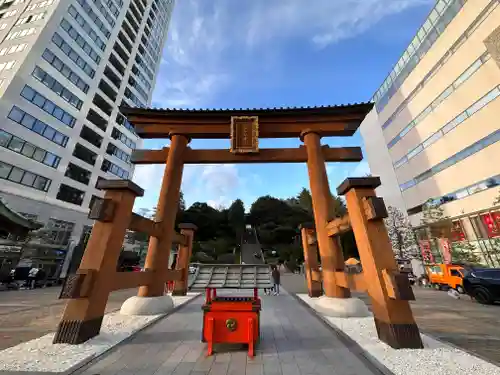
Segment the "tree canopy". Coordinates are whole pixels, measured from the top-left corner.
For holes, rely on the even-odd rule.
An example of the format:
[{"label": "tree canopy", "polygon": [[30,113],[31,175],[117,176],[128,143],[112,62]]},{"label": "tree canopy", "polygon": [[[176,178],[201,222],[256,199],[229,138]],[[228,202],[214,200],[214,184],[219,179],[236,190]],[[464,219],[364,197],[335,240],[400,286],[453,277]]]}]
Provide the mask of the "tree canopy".
[{"label": "tree canopy", "polygon": [[[312,198],[309,190],[304,188],[296,196],[285,199],[280,199],[269,195],[260,197],[251,204],[248,214],[245,214],[245,207],[242,199],[237,199],[227,208],[213,208],[205,202],[196,202],[186,208],[183,194],[181,193],[176,223],[191,223],[197,226],[193,248],[193,253],[199,253],[202,261],[219,260],[228,254],[232,254],[234,250],[241,242],[245,229],[245,225],[249,224],[256,228],[260,243],[265,247],[272,247],[283,261],[301,261],[303,254],[301,246],[299,224],[314,223]],[[346,213],[346,208],[342,199],[332,195],[332,204],[330,208],[330,214],[331,218],[342,216]],[[343,245],[347,248],[349,253],[357,253],[352,233],[341,240]],[[138,213],[147,217],[154,217],[156,209],[142,210]],[[138,239],[147,240],[138,235]]]}]

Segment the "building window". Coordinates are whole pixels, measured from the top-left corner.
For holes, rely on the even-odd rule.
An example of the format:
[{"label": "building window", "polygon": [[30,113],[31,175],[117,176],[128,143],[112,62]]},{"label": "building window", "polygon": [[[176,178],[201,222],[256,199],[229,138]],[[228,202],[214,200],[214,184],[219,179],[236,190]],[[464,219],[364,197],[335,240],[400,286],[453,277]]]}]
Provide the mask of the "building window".
[{"label": "building window", "polygon": [[53,168],[57,168],[60,161],[60,157],[36,146],[3,130],[0,130],[0,146],[8,149],[29,158]]},{"label": "building window", "polygon": [[5,47],[0,50],[0,56],[9,55],[15,53],[21,52],[28,46],[26,45],[28,44],[25,43],[21,44],[13,45],[9,47]]},{"label": "building window", "polygon": [[82,191],[72,187],[65,184],[61,184],[58,192],[56,198],[59,200],[77,205],[81,206],[82,203],[84,198],[85,193]]},{"label": "building window", "polygon": [[[396,110],[382,126],[384,130],[392,121],[415,96],[423,88],[424,84],[430,80],[445,64],[467,39],[471,36],[473,32],[493,10],[498,4],[494,2],[490,2],[490,3],[459,38],[453,45],[432,68],[423,79],[404,101],[400,104]],[[384,83],[374,96],[372,100],[377,102],[377,111],[380,112],[387,104],[390,98],[388,95],[384,95],[383,92],[389,88],[389,79],[393,79],[396,77],[388,77]],[[443,16],[443,20],[448,20],[443,23],[439,23],[435,28],[440,32],[444,31],[443,26],[450,22],[454,15],[446,13]],[[417,55],[408,63],[408,74],[416,67],[420,59]],[[460,0],[457,4],[460,8],[464,1]],[[392,90],[391,97],[397,91],[397,87]],[[403,81],[398,80],[397,84],[401,85]],[[444,0],[440,0],[438,4],[446,2]],[[417,39],[418,41],[418,35],[414,40],[413,45]]]},{"label": "building window", "polygon": [[42,12],[40,13],[39,13],[31,15],[18,19],[14,26],[18,26],[38,21],[38,20],[42,20],[45,16],[46,12]]},{"label": "building window", "polygon": [[[86,12],[89,17],[103,34],[108,40],[110,36],[110,32],[101,20],[97,14],[93,11],[91,7],[86,1],[87,0],[77,0],[77,1],[85,12]],[[77,9],[71,9],[71,7],[70,7],[69,11],[73,16],[72,12],[75,13]]]},{"label": "building window", "polygon": [[118,113],[116,117],[116,121],[118,124],[123,126],[135,135],[137,135],[137,134],[133,125],[128,121],[126,117],[119,113]]},{"label": "building window", "polygon": [[75,224],[71,222],[50,218],[47,224],[48,238],[49,236],[49,242],[53,244],[64,246],[68,245],[72,233],[74,229]]},{"label": "building window", "polygon": [[56,32],[52,38],[52,42],[62,51],[81,69],[90,77],[93,78],[95,75],[95,70],[82,58],[79,55],[69,44],[65,42],[61,36]]},{"label": "building window", "polygon": [[[106,46],[105,42],[102,40],[92,28],[88,22],[77,12],[76,8],[75,8],[71,5],[68,9],[69,13],[86,33],[102,51],[104,51]],[[63,22],[65,21],[64,19]]]},{"label": "building window", "polygon": [[1,14],[0,13],[0,18],[3,19],[13,16],[16,14],[17,14],[18,10],[17,9],[13,9],[15,10],[8,11]]},{"label": "building window", "polygon": [[76,145],[73,152],[73,156],[91,165],[95,164],[97,158],[97,154],[91,151],[83,146],[79,144],[76,144]]},{"label": "building window", "polygon": [[13,68],[16,64],[16,60],[10,60],[12,61],[1,63],[0,64],[0,72],[5,71],[3,70],[7,71]]},{"label": "building window", "polygon": [[74,117],[45,97],[36,91],[32,88],[30,86],[26,85],[21,92],[21,96],[37,106],[63,123],[68,126],[72,128],[77,120]]},{"label": "building window", "polygon": [[[412,150],[406,155],[406,161],[410,160],[424,149],[431,145],[443,136],[461,124],[467,119],[484,107],[499,96],[500,96],[500,85],[489,92],[452,120]],[[394,165],[396,169],[402,165],[399,160]]]},{"label": "building window", "polygon": [[61,83],[56,80],[42,69],[40,67],[36,66],[32,74],[32,76],[41,82],[55,93],[62,98],[67,102],[79,110],[83,106],[83,101],[81,100],[68,89],[64,87]]},{"label": "building window", "polygon": [[76,30],[76,29],[72,27],[70,23],[65,19],[63,19],[60,24],[61,28],[65,30],[70,37],[75,41],[88,56],[97,64],[100,62],[101,58],[94,50]]},{"label": "building window", "polygon": [[127,146],[132,149],[135,149],[136,145],[131,139],[127,137],[116,128],[113,128],[111,136],[112,136],[113,139],[121,140],[120,141]]},{"label": "building window", "polygon": [[46,178],[11,165],[0,161],[0,179],[6,180],[42,191],[47,192],[50,186],[51,180]]},{"label": "building window", "polygon": [[93,145],[98,148],[100,148],[102,144],[103,138],[101,136],[85,125],[84,125],[81,130],[80,137]]},{"label": "building window", "polygon": [[[413,186],[459,162],[493,144],[500,140],[500,130],[498,130],[462,150],[456,154],[417,176],[412,180],[400,185],[401,190],[403,191]],[[470,190],[475,192],[484,190],[483,186],[473,185],[473,186],[454,192],[455,198],[445,196],[448,202],[449,201],[462,198],[470,194]],[[495,186],[497,176],[494,177],[481,182],[479,184],[484,184],[489,187]]]},{"label": "building window", "polygon": [[72,163],[69,163],[65,173],[65,176],[70,178],[83,184],[88,185],[90,181],[91,176],[91,172]]},{"label": "building window", "polygon": [[30,28],[26,29],[16,31],[13,31],[9,32],[5,38],[5,40],[11,40],[25,37],[26,36],[31,35],[36,33],[36,29],[34,28]]},{"label": "building window", "polygon": [[63,147],[66,147],[68,140],[67,136],[59,132],[53,128],[17,107],[14,106],[9,113],[8,118],[18,123],[28,129],[59,145]]},{"label": "building window", "polygon": [[107,149],[106,151],[108,155],[112,155],[127,163],[130,163],[130,155],[125,152],[113,144],[112,143],[108,143]]},{"label": "building window", "polygon": [[105,159],[104,158],[101,168],[102,171],[110,173],[124,179],[128,179],[129,173],[129,172],[116,165]]},{"label": "building window", "polygon": [[[463,73],[435,99],[412,121],[392,140],[388,144],[388,148],[392,148],[401,139],[413,128],[421,122],[431,113],[447,98],[465,82],[469,78],[485,63],[491,58],[487,51],[478,59]],[[481,101],[479,101],[474,105],[480,106]],[[488,97],[484,97],[482,101],[487,101]]]},{"label": "building window", "polygon": [[108,121],[91,108],[89,110],[86,118],[93,124],[99,128],[103,131],[106,131],[108,123]]},{"label": "building window", "polygon": [[26,9],[26,11],[30,11],[36,9],[46,7],[54,3],[54,0],[46,0],[33,4],[29,5]]},{"label": "building window", "polygon": [[54,67],[58,71],[78,88],[85,93],[87,93],[89,89],[89,85],[78,76],[70,67],[65,64],[52,52],[48,49],[45,49],[44,54],[43,52],[42,57]]},{"label": "building window", "polygon": [[112,16],[108,13],[108,9],[111,9],[102,4],[100,0],[93,0],[94,3],[97,8],[104,17],[111,27],[112,28],[114,28],[115,24],[115,22]]},{"label": "building window", "polygon": [[[374,96],[373,100],[377,102],[377,110],[379,114],[389,101],[418,63],[428,51],[440,34],[444,31],[446,27],[460,10],[465,2],[465,0],[459,0],[452,3],[448,3],[434,25],[428,19],[417,33],[416,37],[400,59],[393,70],[386,79],[381,87]],[[439,3],[445,4],[445,0],[439,0],[434,9],[436,10]]]}]

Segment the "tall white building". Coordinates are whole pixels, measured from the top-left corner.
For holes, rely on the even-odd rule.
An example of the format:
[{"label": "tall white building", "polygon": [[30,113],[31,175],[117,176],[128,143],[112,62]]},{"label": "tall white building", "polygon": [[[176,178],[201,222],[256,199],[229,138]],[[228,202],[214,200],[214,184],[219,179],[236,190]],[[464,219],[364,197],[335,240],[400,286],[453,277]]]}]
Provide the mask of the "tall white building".
[{"label": "tall white building", "polygon": [[133,167],[130,162],[131,150],[140,146],[140,141],[132,128],[117,109],[122,105],[147,107],[150,103],[175,0],[0,0],[0,195],[10,208],[34,218],[64,235],[54,235],[54,242],[63,248],[71,240],[78,241],[84,227],[92,224],[87,218],[89,206],[94,198],[103,194],[94,187],[99,178],[131,178]]}]

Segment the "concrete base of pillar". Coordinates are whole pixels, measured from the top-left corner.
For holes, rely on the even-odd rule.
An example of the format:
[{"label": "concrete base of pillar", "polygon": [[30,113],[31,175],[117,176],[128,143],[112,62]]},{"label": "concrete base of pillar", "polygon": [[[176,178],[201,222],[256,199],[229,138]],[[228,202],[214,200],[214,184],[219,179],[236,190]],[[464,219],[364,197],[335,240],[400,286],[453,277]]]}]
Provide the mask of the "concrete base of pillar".
[{"label": "concrete base of pillar", "polygon": [[172,297],[168,295],[153,297],[146,297],[134,296],[129,298],[122,304],[121,308],[120,313],[124,315],[143,316],[147,316],[165,314],[172,310],[174,307],[174,303]]},{"label": "concrete base of pillar", "polygon": [[354,317],[366,317],[371,316],[371,314],[365,303],[358,298],[337,298],[322,296],[324,297],[317,298],[314,307],[316,311],[325,316],[345,318]]}]

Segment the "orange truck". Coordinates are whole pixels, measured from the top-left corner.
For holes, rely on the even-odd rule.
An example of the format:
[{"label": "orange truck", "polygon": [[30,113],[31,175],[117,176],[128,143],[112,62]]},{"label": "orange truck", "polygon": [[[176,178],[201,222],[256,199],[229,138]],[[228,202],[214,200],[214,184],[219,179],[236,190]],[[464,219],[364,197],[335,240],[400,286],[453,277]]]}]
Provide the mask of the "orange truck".
[{"label": "orange truck", "polygon": [[461,265],[445,264],[429,264],[425,266],[430,285],[438,289],[449,288],[455,289],[460,293],[464,293],[463,285],[464,269]]}]

